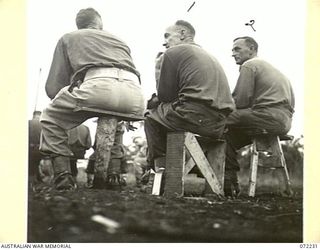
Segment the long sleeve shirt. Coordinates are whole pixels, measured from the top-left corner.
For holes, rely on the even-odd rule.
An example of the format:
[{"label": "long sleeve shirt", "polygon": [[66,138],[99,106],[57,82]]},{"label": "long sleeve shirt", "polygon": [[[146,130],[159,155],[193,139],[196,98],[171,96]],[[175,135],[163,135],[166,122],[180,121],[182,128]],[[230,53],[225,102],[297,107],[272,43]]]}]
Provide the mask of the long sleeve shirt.
[{"label": "long sleeve shirt", "polygon": [[121,40],[115,36],[103,30],[89,29],[81,29],[62,36],[58,42],[55,49],[51,66],[46,84],[46,90],[47,94],[51,99],[64,87],[70,85],[72,77],[78,72],[89,67],[114,67],[130,71],[138,76],[140,76],[132,60],[129,47]]},{"label": "long sleeve shirt", "polygon": [[272,106],[279,104],[287,104],[292,110],[294,109],[295,101],[293,90],[289,81],[282,73],[267,62],[258,58],[254,58],[245,62],[240,68],[240,74],[235,88],[233,92],[233,96],[237,109],[254,108],[258,108]]},{"label": "long sleeve shirt", "polygon": [[220,110],[227,110],[231,111],[234,109],[234,105],[227,79],[225,74],[221,66],[215,58],[204,50],[199,46],[195,44],[184,44],[182,45],[178,45],[168,49],[163,55],[158,88],[158,97],[161,102],[173,102],[177,100],[181,102],[186,102],[190,101],[197,102],[207,105],[209,107]]}]

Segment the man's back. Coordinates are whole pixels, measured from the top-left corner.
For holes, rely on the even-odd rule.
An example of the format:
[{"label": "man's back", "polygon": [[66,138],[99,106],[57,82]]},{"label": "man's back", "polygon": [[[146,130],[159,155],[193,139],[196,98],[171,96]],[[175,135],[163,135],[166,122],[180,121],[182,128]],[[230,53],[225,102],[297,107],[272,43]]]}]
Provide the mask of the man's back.
[{"label": "man's back", "polygon": [[117,67],[125,69],[136,73],[135,67],[132,61],[130,54],[130,50],[128,46],[120,39],[108,32],[103,30],[89,29],[82,29],[69,33],[63,36],[62,39],[66,47],[67,54],[71,64],[74,71],[76,71],[88,65],[102,66],[113,67]]},{"label": "man's back", "polygon": [[158,90],[159,100],[163,102],[173,101],[175,99],[179,98],[180,101],[199,101],[211,107],[218,109],[233,109],[233,103],[227,79],[223,69],[217,60],[196,44],[184,44],[182,45],[175,46],[165,51],[161,70],[160,81]]},{"label": "man's back", "polygon": [[46,84],[46,90],[49,97],[54,98],[61,88],[69,85],[72,77],[78,72],[93,67],[114,67],[132,72],[139,77],[139,73],[136,69],[131,57],[129,47],[121,40],[115,36],[103,30],[93,29],[80,29],[66,34],[60,38],[56,47],[51,67]]},{"label": "man's back", "polygon": [[289,80],[277,69],[269,63],[258,58],[254,58],[247,61],[241,66],[239,79],[235,90],[233,94],[236,102],[237,108],[258,108],[270,106],[277,104],[288,104],[293,110],[295,102],[293,91]]}]

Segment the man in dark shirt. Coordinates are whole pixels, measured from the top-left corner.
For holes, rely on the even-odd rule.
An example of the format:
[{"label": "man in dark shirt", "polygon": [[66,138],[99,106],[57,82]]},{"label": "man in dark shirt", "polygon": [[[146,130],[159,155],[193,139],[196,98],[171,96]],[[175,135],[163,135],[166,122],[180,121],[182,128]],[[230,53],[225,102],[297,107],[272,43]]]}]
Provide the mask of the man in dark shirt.
[{"label": "man in dark shirt", "polygon": [[150,168],[154,168],[154,159],[165,156],[166,146],[166,136],[168,131],[188,131],[208,137],[218,138],[222,136],[224,130],[227,115],[233,110],[234,106],[226,76],[219,62],[211,55],[194,42],[195,30],[191,24],[182,20],[178,20],[174,25],[169,27],[164,34],[166,51],[161,56],[161,68],[159,78],[157,85],[157,97],[152,98],[158,100],[153,102],[154,105],[149,106],[150,110],[146,117],[145,124],[145,131],[147,139],[148,149],[148,164]]},{"label": "man in dark shirt", "polygon": [[[75,183],[70,171],[70,164],[69,159],[73,154],[68,144],[68,138],[67,131],[79,125],[89,118],[97,116],[97,113],[109,114],[125,120],[133,120],[142,116],[144,111],[144,101],[139,79],[139,73],[136,69],[131,57],[129,47],[121,40],[103,29],[102,20],[98,12],[91,8],[79,10],[76,19],[78,30],[64,35],[59,40],[56,47],[46,85],[47,95],[52,99],[52,103],[44,110],[41,118],[42,132],[40,147],[42,154],[49,156],[53,162],[54,174],[54,184],[56,189],[75,189]],[[87,112],[88,108],[94,112]]]},{"label": "man in dark shirt", "polygon": [[226,135],[227,143],[225,173],[224,189],[225,195],[230,196],[238,195],[240,191],[236,172],[240,170],[237,160],[237,150],[246,145],[251,144],[251,138],[250,134],[255,130],[264,130],[271,134],[278,135],[286,134],[291,129],[292,117],[294,110],[294,94],[289,80],[277,69],[267,62],[257,57],[258,45],[256,41],[250,37],[239,37],[234,40],[232,55],[239,66],[240,64],[240,74],[235,88],[233,92],[233,96],[237,110],[230,114],[227,120],[228,133]]}]

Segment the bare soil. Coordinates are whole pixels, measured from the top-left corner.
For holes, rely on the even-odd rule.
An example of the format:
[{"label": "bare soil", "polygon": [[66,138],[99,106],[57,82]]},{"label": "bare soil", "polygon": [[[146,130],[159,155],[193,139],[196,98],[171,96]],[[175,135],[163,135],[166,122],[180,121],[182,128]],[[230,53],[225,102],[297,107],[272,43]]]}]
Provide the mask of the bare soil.
[{"label": "bare soil", "polygon": [[[55,191],[37,192],[29,190],[28,219],[28,242],[109,243],[147,243],[176,242],[189,243],[194,242],[211,243],[220,242],[224,243],[237,242],[256,243],[279,242],[302,242],[303,219],[302,188],[295,188],[293,197],[284,197],[267,189],[258,188],[256,197],[250,199],[246,193],[246,187],[242,187],[243,192],[238,199],[220,199],[214,196],[202,197],[186,197],[166,198],[162,196],[155,196],[141,192],[134,184],[129,182],[129,185],[121,190],[101,190],[87,189],[80,181],[78,190],[73,191],[59,192]],[[114,225],[109,222],[107,226],[92,220],[96,214],[118,223]]]}]

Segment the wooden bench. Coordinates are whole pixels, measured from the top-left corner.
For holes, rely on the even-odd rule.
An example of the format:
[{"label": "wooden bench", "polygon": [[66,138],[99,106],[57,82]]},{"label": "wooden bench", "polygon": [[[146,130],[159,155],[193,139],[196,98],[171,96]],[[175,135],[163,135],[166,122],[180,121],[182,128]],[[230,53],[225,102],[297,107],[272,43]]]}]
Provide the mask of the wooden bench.
[{"label": "wooden bench", "polygon": [[[206,181],[206,193],[213,193],[219,196],[223,196],[224,165],[225,159],[225,140],[216,140],[209,138],[200,137],[190,132],[169,132],[167,136],[167,142],[165,163],[160,164],[155,161],[156,169],[158,165],[165,165],[163,191],[163,195],[169,197],[179,197],[184,196],[184,189],[185,179],[189,172],[196,166],[205,179]],[[156,173],[153,188],[153,194],[160,194],[160,188],[159,177],[161,181],[162,170],[160,168],[160,173]],[[186,156],[189,152],[190,157],[188,160]]]},{"label": "wooden bench", "polygon": [[[292,195],[291,185],[288,171],[282,148],[280,142],[282,140],[292,140],[293,136],[286,135],[282,136],[271,135],[263,130],[258,133],[256,131],[252,134],[253,142],[251,146],[250,168],[249,173],[249,182],[248,195],[253,198],[255,195],[257,179],[258,166],[263,166],[274,169],[277,168],[283,170],[285,185],[285,191],[288,196]],[[265,158],[264,164],[261,160],[261,154],[264,154]]]}]

